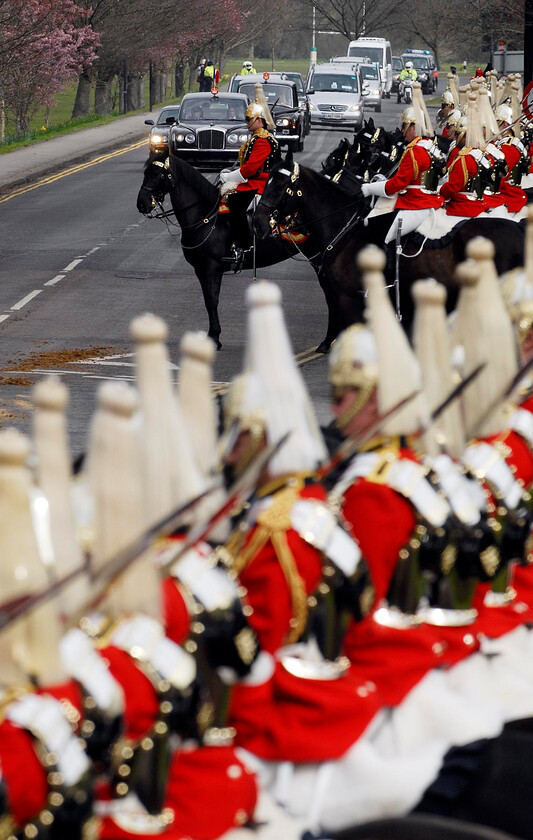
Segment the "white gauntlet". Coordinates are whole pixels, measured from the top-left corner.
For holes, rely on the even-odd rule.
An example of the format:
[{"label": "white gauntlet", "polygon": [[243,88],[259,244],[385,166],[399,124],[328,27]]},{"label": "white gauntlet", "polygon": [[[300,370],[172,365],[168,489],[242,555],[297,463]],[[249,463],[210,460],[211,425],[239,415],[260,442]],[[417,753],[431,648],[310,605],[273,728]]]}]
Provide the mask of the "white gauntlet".
[{"label": "white gauntlet", "polygon": [[383,180],[370,183],[364,183],[361,188],[362,193],[366,197],[370,195],[380,197],[389,197],[385,189],[386,182],[388,181]]}]

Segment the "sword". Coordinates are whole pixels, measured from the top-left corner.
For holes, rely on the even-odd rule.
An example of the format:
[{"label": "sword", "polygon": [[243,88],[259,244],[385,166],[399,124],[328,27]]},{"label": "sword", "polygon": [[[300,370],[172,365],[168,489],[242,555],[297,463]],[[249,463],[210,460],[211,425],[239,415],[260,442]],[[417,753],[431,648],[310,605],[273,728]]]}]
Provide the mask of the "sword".
[{"label": "sword", "polygon": [[90,559],[89,557],[76,569],[67,575],[57,579],[47,587],[40,592],[18,598],[0,605],[0,630],[26,614],[33,608],[50,599],[60,592],[64,587],[84,574],[88,575],[93,582],[102,583],[105,587],[121,573],[159,538],[170,534],[180,522],[184,514],[190,511],[201,501],[218,488],[215,486],[208,489],[174,510],[160,520],[146,531],[136,540],[105,563],[97,575],[91,577]]},{"label": "sword", "polygon": [[409,394],[386,411],[380,414],[363,430],[362,434],[357,437],[351,436],[345,439],[339,446],[328,461],[326,462],[317,469],[315,475],[319,481],[323,481],[329,477],[340,465],[346,461],[377,433],[384,422],[399,411],[407,404],[420,394],[420,390],[415,390]]},{"label": "sword", "polygon": [[[351,437],[346,439],[338,448],[327,463],[323,465],[316,471],[320,480],[324,480],[339,466],[348,459],[375,435],[385,420],[396,413],[421,392],[417,390],[410,394],[390,409],[377,417],[358,438]],[[460,395],[480,373],[486,365],[485,361],[472,370],[445,398],[430,414],[429,424],[415,432],[415,437],[420,437],[428,431],[441,415]]]},{"label": "sword", "polygon": [[187,536],[179,546],[178,551],[162,562],[161,569],[164,571],[178,560],[192,547],[204,539],[219,522],[237,508],[243,505],[255,492],[260,476],[272,459],[285,443],[291,433],[287,432],[276,444],[266,446],[255,458],[243,472],[228,492],[222,505],[213,513],[209,519],[190,529]]},{"label": "sword", "polygon": [[473,429],[468,431],[468,435],[471,439],[476,434],[493,412],[502,402],[508,398],[524,376],[533,366],[533,355],[527,362],[523,364],[505,388],[501,394],[497,396],[479,419],[475,422]]}]

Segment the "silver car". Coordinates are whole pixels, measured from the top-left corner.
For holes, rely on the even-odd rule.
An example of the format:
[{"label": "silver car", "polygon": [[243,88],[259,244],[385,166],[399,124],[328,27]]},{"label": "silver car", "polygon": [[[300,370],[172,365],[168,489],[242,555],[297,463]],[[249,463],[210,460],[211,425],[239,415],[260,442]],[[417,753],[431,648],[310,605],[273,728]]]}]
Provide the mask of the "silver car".
[{"label": "silver car", "polygon": [[343,128],[350,125],[356,129],[362,127],[364,111],[363,87],[359,68],[357,64],[342,63],[336,64],[329,63],[316,65],[309,72],[307,83],[307,92],[310,104],[311,122],[313,126],[327,126]]},{"label": "silver car", "polygon": [[377,112],[381,112],[382,108],[383,89],[383,85],[380,74],[379,64],[373,63],[362,63],[359,66],[363,83],[365,100],[365,107],[371,107]]}]

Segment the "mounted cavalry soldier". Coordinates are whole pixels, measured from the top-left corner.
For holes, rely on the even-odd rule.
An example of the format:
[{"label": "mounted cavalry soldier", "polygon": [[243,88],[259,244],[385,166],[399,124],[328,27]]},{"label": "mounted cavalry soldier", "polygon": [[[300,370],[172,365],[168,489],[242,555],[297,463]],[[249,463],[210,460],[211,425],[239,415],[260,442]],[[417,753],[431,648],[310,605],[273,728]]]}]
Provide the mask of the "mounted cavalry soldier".
[{"label": "mounted cavalry soldier", "polygon": [[[400,212],[394,220],[385,238],[385,244],[395,240],[400,218],[402,225],[402,235],[412,232],[419,226],[433,208],[441,207],[443,202],[437,191],[438,174],[437,170],[442,167],[442,156],[433,138],[434,134],[429,117],[424,105],[419,84],[414,83],[414,104],[403,112],[401,120],[401,128],[408,145],[401,159],[396,174],[386,180],[362,185],[362,191],[365,196],[377,196],[383,198],[395,198],[393,210]],[[371,212],[370,219],[375,214]]]},{"label": "mounted cavalry soldier", "polygon": [[513,111],[510,105],[502,102],[496,109],[495,116],[502,135],[497,144],[505,156],[509,173],[501,180],[500,191],[504,198],[504,202],[510,212],[519,212],[527,202],[527,196],[520,186],[522,175],[528,172],[529,162],[527,152],[520,139],[513,134]]},{"label": "mounted cavalry soldier", "polygon": [[469,111],[468,116],[461,116],[455,125],[455,147],[456,151],[448,163],[448,179],[440,188],[440,194],[447,203],[445,208],[448,216],[475,217],[488,208],[484,200],[484,182],[482,178],[483,169],[490,171],[486,178],[488,182],[492,168],[492,162],[482,151],[483,140],[475,111],[475,97],[471,101],[473,106]]},{"label": "mounted cavalry soldier", "polygon": [[235,271],[241,270],[244,260],[245,252],[251,248],[251,242],[246,215],[246,211],[253,197],[257,194],[262,194],[271,169],[281,156],[278,142],[272,133],[274,125],[261,85],[256,85],[256,102],[249,105],[246,111],[246,119],[248,127],[252,134],[239,150],[239,168],[231,170],[223,170],[220,174],[220,179],[223,185],[230,184],[234,191],[226,192],[226,200],[230,209],[230,223],[234,242],[232,255],[236,264]]}]

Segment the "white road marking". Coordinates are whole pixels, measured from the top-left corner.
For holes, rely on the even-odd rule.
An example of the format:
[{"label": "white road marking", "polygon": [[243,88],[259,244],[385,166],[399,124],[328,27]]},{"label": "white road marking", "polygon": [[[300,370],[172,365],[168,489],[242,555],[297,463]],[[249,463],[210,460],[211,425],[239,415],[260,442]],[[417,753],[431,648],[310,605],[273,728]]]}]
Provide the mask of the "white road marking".
[{"label": "white road marking", "polygon": [[83,258],[79,258],[74,260],[70,263],[63,269],[60,271],[64,272],[68,272],[72,270],[81,262],[82,262]]},{"label": "white road marking", "polygon": [[4,321],[10,317],[10,314],[4,314],[0,316],[0,323]]},{"label": "white road marking", "polygon": [[45,286],[52,286],[54,285],[64,278],[65,274],[59,274],[50,280],[49,280],[44,283]]},{"label": "white road marking", "polygon": [[19,310],[25,306],[28,302],[34,298],[44,290],[38,289],[33,291],[26,296],[11,307],[10,306],[11,310]]}]

